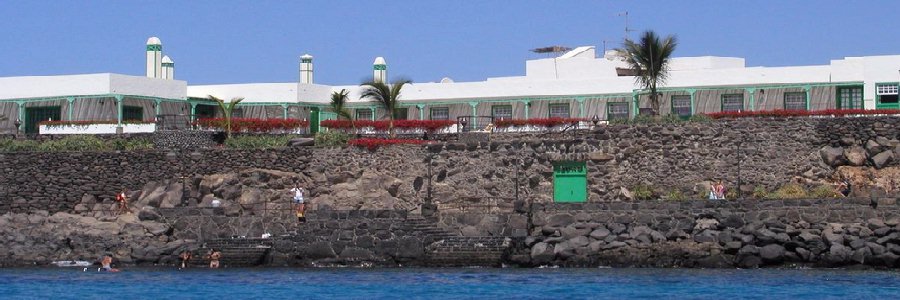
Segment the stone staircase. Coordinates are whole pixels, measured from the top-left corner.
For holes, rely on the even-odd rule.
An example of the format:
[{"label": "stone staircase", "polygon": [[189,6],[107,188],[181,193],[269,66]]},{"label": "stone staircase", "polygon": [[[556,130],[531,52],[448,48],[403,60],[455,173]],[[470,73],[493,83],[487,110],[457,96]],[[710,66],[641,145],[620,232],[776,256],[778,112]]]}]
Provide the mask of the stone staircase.
[{"label": "stone staircase", "polygon": [[411,227],[411,231],[418,233],[425,242],[426,266],[435,267],[453,267],[484,266],[493,267],[500,266],[504,252],[508,246],[505,242],[505,238],[488,236],[478,237],[469,237],[457,236],[438,226],[432,221],[420,217],[410,216],[405,222]]},{"label": "stone staircase", "polygon": [[220,261],[221,267],[248,267],[261,265],[271,249],[272,239],[246,238],[235,238],[233,239],[213,239],[206,241],[205,247],[198,249],[195,253],[194,259],[190,260],[192,265],[208,265],[209,261],[202,257],[212,249],[220,250],[222,255]]}]

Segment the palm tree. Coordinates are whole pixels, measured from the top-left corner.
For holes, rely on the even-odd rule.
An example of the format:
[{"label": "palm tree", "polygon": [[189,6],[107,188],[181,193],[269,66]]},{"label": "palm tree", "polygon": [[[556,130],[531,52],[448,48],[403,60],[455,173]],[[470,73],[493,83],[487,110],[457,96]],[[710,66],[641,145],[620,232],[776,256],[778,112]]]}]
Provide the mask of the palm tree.
[{"label": "palm tree", "polygon": [[348,98],[349,91],[345,89],[341,89],[339,92],[337,91],[332,92],[331,97],[331,101],[330,103],[331,107],[338,116],[338,119],[342,117],[348,120],[352,120],[352,116],[348,109],[345,107],[349,99]]},{"label": "palm tree", "polygon": [[659,114],[659,101],[657,91],[658,85],[664,84],[668,76],[669,64],[671,60],[671,56],[677,45],[677,40],[674,35],[670,35],[661,40],[653,30],[643,32],[638,43],[628,39],[625,40],[623,49],[618,49],[618,51],[625,54],[626,61],[633,70],[637,71],[635,81],[641,85],[644,89],[650,89],[650,100],[652,112],[655,116]]},{"label": "palm tree", "polygon": [[227,138],[231,138],[232,113],[237,104],[244,100],[242,97],[232,98],[229,103],[226,104],[224,100],[211,95],[207,95],[209,99],[215,101],[219,106],[223,113]]},{"label": "palm tree", "polygon": [[402,88],[405,84],[411,83],[411,81],[406,79],[400,79],[391,84],[388,84],[381,82],[372,81],[366,82],[361,85],[362,89],[360,98],[368,98],[377,102],[387,111],[389,112],[387,115],[389,119],[389,134],[391,138],[395,138],[394,127],[394,119],[396,110],[399,108],[399,101]]}]

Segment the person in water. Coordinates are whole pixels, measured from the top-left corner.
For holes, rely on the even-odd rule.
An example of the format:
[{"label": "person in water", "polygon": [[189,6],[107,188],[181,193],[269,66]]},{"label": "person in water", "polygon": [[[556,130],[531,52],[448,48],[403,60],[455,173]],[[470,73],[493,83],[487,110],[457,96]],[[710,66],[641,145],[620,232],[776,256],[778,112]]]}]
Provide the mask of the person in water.
[{"label": "person in water", "polygon": [[184,250],[179,256],[179,257],[181,260],[181,269],[186,268],[188,261],[192,258],[192,254],[191,251],[187,250]]},{"label": "person in water", "polygon": [[113,261],[112,257],[108,255],[104,255],[101,259],[100,264],[101,262],[101,267],[98,271],[114,272],[118,272],[120,270],[111,267],[112,261]]},{"label": "person in water", "polygon": [[208,258],[210,262],[209,264],[209,268],[219,268],[220,264],[219,261],[221,258],[221,254],[218,250],[212,249],[210,253],[210,254],[207,255],[207,260]]}]

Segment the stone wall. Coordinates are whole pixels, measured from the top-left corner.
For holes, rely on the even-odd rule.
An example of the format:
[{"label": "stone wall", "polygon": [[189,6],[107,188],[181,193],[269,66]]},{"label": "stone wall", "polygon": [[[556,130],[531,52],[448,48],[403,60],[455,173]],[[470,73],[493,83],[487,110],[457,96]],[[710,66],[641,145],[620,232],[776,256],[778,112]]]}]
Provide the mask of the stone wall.
[{"label": "stone wall", "polygon": [[0,213],[44,210],[53,213],[60,211],[74,212],[76,204],[112,203],[115,194],[122,189],[139,190],[148,182],[166,180],[176,180],[181,176],[193,176],[199,174],[212,174],[247,168],[264,168],[289,171],[301,171],[307,163],[308,151],[302,148],[286,148],[277,150],[265,151],[209,149],[187,152],[147,151],[122,152],[16,153],[4,153],[0,155]]},{"label": "stone wall", "polygon": [[867,265],[881,267],[896,267],[900,261],[900,211],[894,199],[883,199],[875,203],[868,199],[833,199],[825,200],[709,201],[705,200],[676,202],[643,201],[630,203],[536,204],[532,216],[533,227],[531,234],[524,242],[525,248],[510,260],[523,265],[698,267],[754,267],[785,264],[836,267],[848,265]]},{"label": "stone wall", "polygon": [[[757,188],[772,190],[786,183],[821,184],[835,182],[835,167],[852,166],[871,169],[897,169],[898,163],[900,117],[866,117],[861,118],[811,118],[722,120],[708,123],[692,123],[604,126],[574,133],[528,134],[493,134],[491,143],[464,143],[452,141],[423,146],[394,146],[371,151],[352,147],[336,148],[291,148],[264,150],[201,149],[194,151],[158,151],[91,153],[0,153],[0,212],[23,212],[31,210],[72,211],[77,204],[110,203],[113,194],[122,188],[138,190],[148,182],[237,171],[249,167],[301,173],[312,179],[308,187],[315,202],[337,209],[415,209],[428,195],[428,164],[432,165],[431,196],[440,207],[463,200],[486,203],[489,198],[513,198],[517,186],[521,200],[538,203],[552,202],[553,163],[562,160],[579,160],[587,162],[589,202],[631,201],[636,186],[652,188],[657,198],[680,194],[684,198],[702,197],[710,180],[722,180],[729,189],[747,195]],[[873,187],[889,194],[897,191],[893,180],[884,180],[877,186],[865,186],[866,182],[854,182],[854,190],[865,191]]]}]

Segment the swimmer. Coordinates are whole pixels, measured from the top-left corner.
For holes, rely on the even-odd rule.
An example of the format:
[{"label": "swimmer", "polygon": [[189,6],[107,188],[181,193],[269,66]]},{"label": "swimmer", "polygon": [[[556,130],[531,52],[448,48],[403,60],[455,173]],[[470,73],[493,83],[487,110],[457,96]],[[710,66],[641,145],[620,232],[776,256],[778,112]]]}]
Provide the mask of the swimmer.
[{"label": "swimmer", "polygon": [[112,257],[108,255],[104,255],[101,260],[101,268],[98,269],[98,271],[103,272],[119,272],[120,270],[115,268],[111,268],[111,264],[113,260]]},{"label": "swimmer", "polygon": [[188,261],[192,258],[192,254],[191,251],[187,250],[184,250],[179,256],[181,260],[181,267],[182,269],[186,268],[187,264]]},{"label": "swimmer", "polygon": [[210,268],[219,268],[220,264],[219,261],[221,257],[221,253],[218,251],[214,249],[212,249],[210,253],[205,257],[210,260],[209,267]]}]

